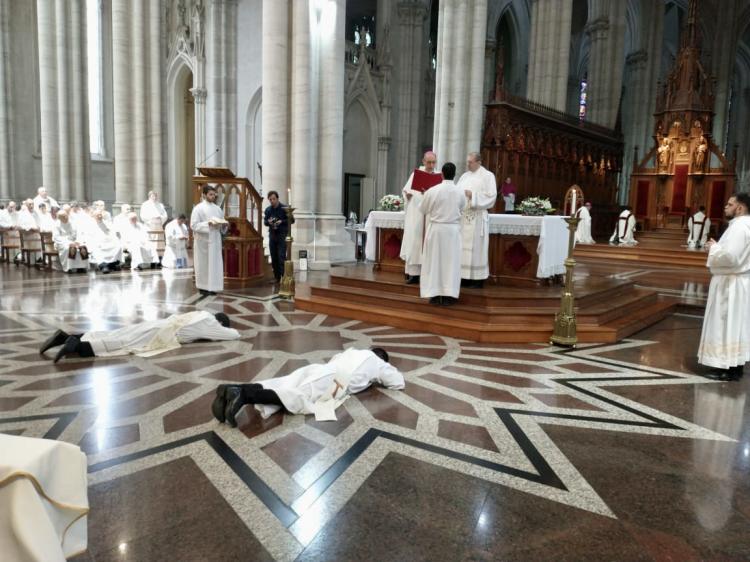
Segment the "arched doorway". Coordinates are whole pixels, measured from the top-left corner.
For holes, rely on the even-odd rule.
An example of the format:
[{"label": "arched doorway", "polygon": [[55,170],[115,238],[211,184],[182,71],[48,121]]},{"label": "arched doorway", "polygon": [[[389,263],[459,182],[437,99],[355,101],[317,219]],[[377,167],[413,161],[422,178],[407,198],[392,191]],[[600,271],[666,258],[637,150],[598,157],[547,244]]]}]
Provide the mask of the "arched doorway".
[{"label": "arched doorway", "polygon": [[343,147],[344,177],[342,204],[342,213],[348,218],[353,211],[360,220],[375,206],[374,179],[375,175],[376,147],[375,131],[367,111],[360,98],[356,98],[348,107],[345,114]]},{"label": "arched doorway", "polygon": [[192,92],[193,84],[193,73],[186,64],[182,63],[170,74],[170,83],[169,94],[170,106],[168,127],[169,135],[169,171],[170,203],[173,207],[173,214],[185,213],[189,215],[193,205],[191,182],[196,167],[195,152],[195,100]]}]

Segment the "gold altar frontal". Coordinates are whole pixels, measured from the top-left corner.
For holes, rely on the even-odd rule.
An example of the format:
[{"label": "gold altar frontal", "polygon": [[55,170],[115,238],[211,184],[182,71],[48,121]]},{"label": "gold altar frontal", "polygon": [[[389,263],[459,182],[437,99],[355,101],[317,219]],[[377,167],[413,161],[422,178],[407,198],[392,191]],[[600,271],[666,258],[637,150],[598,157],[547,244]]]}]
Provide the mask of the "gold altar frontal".
[{"label": "gold altar frontal", "polygon": [[[419,286],[405,284],[403,270],[396,271],[383,263],[378,271],[366,264],[332,268],[330,275],[325,281],[300,284],[295,300],[296,309],[359,320],[366,322],[480,342],[505,343],[550,343],[555,315],[559,308],[561,287],[528,284],[524,286],[508,286],[487,283],[483,289],[462,289],[457,305],[447,307],[431,305],[419,296]],[[677,302],[663,299],[654,291],[636,288],[632,281],[606,277],[586,276],[575,280],[578,341],[582,343],[611,343],[616,342],[660,320],[671,313]]]}]

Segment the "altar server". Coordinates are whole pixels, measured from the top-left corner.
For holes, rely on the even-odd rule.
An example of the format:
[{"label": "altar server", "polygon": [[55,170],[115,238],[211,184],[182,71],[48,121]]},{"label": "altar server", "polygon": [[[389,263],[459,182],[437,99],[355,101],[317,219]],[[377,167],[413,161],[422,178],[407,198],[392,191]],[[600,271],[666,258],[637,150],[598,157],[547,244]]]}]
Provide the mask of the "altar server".
[{"label": "altar server", "polygon": [[189,237],[188,228],[186,224],[186,216],[182,213],[178,218],[168,223],[165,228],[165,238],[166,242],[164,254],[162,261],[162,266],[166,268],[182,268],[187,267],[187,244]]},{"label": "altar server", "polygon": [[750,358],[750,194],[740,193],[731,196],[724,208],[725,216],[731,221],[718,242],[712,239],[705,244],[708,251],[707,265],[712,273],[698,353],[698,362],[720,370],[711,377],[721,380],[737,380],[742,376],[744,365]]},{"label": "altar server", "polygon": [[444,181],[439,185],[428,190],[422,199],[419,209],[426,219],[427,229],[425,236],[420,297],[429,298],[431,304],[449,305],[455,303],[459,295],[461,282],[461,212],[466,204],[466,196],[460,188],[454,184],[456,169],[454,163],[446,163],[442,169]]},{"label": "altar server", "polygon": [[55,363],[64,357],[76,354],[82,357],[110,357],[132,354],[144,357],[154,356],[180,347],[184,344],[200,340],[217,341],[226,341],[239,339],[240,335],[238,331],[230,327],[230,319],[223,313],[213,313],[205,311],[195,311],[186,313],[172,315],[167,318],[131,325],[111,331],[94,331],[72,335],[58,329],[40,348],[40,355],[54,347],[62,346],[54,358]]},{"label": "altar server", "polygon": [[163,204],[158,199],[158,195],[153,191],[148,192],[148,200],[142,203],[140,210],[140,217],[142,222],[147,226],[148,230],[162,230],[163,226],[167,219],[167,212]]},{"label": "altar server", "polygon": [[628,245],[636,245],[639,243],[635,240],[634,235],[636,224],[635,218],[630,207],[626,206],[620,214],[614,231],[609,241],[611,244]]},{"label": "altar server", "polygon": [[482,166],[481,155],[475,151],[468,154],[466,163],[468,171],[463,174],[458,182],[458,187],[462,189],[465,194],[466,200],[461,219],[462,259],[461,260],[461,277],[470,286],[481,287],[489,275],[489,217],[488,210],[494,206],[497,196],[496,180],[494,174]]},{"label": "altar server", "polygon": [[191,227],[194,237],[194,246],[193,255],[196,286],[202,294],[212,294],[223,290],[222,228],[225,228],[226,222],[222,209],[214,202],[217,196],[216,188],[206,184],[203,188],[203,201],[194,207],[191,216]]},{"label": "altar server", "polygon": [[70,221],[67,211],[60,211],[58,214],[58,219],[53,232],[53,239],[55,248],[57,251],[61,267],[64,272],[69,272],[78,271],[85,272],[88,268],[89,264],[88,259],[88,250],[79,238],[76,229]]},{"label": "altar server", "polygon": [[[412,172],[402,190],[405,203],[404,227],[400,255],[401,259],[405,262],[405,273],[410,284],[418,283],[420,279],[423,247],[424,223],[424,215],[418,210],[423,196],[422,192],[412,189],[412,183],[414,179],[414,172]],[[437,157],[433,151],[426,151],[419,169],[428,173],[435,173]]]},{"label": "altar server", "polygon": [[254,384],[232,385],[219,385],[216,397],[212,405],[212,413],[219,422],[226,423],[233,427],[237,425],[236,416],[243,406],[251,403],[264,419],[283,408],[291,414],[314,414],[319,421],[336,420],[335,410],[351,395],[363,391],[375,382],[392,390],[400,390],[405,387],[404,376],[390,364],[387,352],[381,348],[366,350],[350,348],[336,355],[327,364],[316,364],[304,366],[285,376],[262,381]]},{"label": "altar server", "polygon": [[689,233],[687,241],[688,248],[703,248],[705,245],[709,234],[711,223],[710,219],[705,214],[705,206],[700,206],[698,212],[691,216],[688,220],[688,227]]},{"label": "altar server", "polygon": [[576,211],[576,215],[579,219],[579,221],[575,235],[575,240],[577,244],[595,244],[595,242],[591,235],[591,227],[592,221],[590,211],[592,206],[590,202],[587,202]]}]

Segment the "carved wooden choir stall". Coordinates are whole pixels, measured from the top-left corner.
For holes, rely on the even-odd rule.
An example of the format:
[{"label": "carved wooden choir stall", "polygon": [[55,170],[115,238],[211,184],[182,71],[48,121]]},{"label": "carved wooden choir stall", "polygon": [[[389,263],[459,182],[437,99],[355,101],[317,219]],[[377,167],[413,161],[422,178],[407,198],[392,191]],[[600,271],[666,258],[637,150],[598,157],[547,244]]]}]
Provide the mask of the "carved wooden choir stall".
[{"label": "carved wooden choir stall", "polygon": [[203,186],[210,185],[217,189],[216,203],[223,209],[225,218],[229,223],[229,230],[223,241],[224,279],[231,282],[248,282],[259,281],[270,277],[269,267],[264,257],[262,233],[262,198],[247,178],[236,177],[232,171],[227,168],[202,167],[198,169],[200,174],[193,177],[194,204],[201,202]]},{"label": "carved wooden choir stall", "polygon": [[714,97],[713,80],[706,72],[700,60],[700,45],[696,22],[697,2],[691,2],[680,50],[666,82],[659,89],[655,115],[654,144],[639,163],[636,150],[631,178],[630,201],[637,219],[644,231],[664,227],[669,222],[683,222],[686,215],[696,212],[700,206],[705,206],[709,217],[716,226],[722,222],[724,203],[735,188],[735,162],[724,155],[712,138]]}]

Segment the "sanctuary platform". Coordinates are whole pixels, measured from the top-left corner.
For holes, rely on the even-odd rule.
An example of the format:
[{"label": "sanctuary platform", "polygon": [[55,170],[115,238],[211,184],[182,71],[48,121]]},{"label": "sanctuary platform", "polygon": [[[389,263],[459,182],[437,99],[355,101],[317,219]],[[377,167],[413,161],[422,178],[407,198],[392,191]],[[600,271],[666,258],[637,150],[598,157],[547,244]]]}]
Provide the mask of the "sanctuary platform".
[{"label": "sanctuary platform", "polygon": [[[357,266],[334,267],[327,279],[319,279],[298,285],[295,301],[296,309],[360,320],[367,322],[481,342],[504,343],[548,343],[553,329],[554,316],[559,307],[561,290],[560,286],[518,287],[487,283],[483,289],[462,289],[458,303],[449,307],[432,305],[419,297],[419,285],[405,285],[403,274],[386,271],[374,271],[370,265],[361,264]],[[600,343],[616,342],[666,317],[677,305],[677,300],[659,295],[656,291],[639,288],[631,280],[583,275],[574,280],[577,311],[579,342]]]}]

